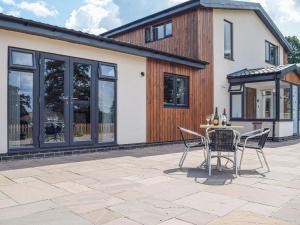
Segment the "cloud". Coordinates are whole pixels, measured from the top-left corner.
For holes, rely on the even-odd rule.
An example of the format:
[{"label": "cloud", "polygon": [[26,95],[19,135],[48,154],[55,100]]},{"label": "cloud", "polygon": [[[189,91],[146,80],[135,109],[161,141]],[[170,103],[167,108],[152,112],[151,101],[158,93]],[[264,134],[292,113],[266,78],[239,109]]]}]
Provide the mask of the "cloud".
[{"label": "cloud", "polygon": [[77,9],[72,11],[70,15],[65,24],[66,27],[70,29],[80,30],[86,32],[97,35],[102,33],[110,29],[121,25],[121,20],[119,17],[119,7],[111,0],[85,0],[85,4]]},{"label": "cloud", "polygon": [[0,5],[0,13],[4,12],[3,11],[3,7],[2,9]]},{"label": "cloud", "polygon": [[168,0],[168,5],[171,6],[176,5],[187,1],[189,0]]},{"label": "cloud", "polygon": [[11,10],[13,11],[9,11],[5,14],[17,17],[20,17],[21,16],[21,12],[16,10]]},{"label": "cloud", "polygon": [[24,1],[17,5],[17,7],[23,10],[25,10],[30,12],[39,17],[45,17],[56,16],[58,13],[59,12],[55,9],[49,7],[46,2],[42,1],[33,2],[33,3],[25,1]]},{"label": "cloud", "polygon": [[2,0],[3,3],[9,5],[15,5],[15,4],[14,0]]}]

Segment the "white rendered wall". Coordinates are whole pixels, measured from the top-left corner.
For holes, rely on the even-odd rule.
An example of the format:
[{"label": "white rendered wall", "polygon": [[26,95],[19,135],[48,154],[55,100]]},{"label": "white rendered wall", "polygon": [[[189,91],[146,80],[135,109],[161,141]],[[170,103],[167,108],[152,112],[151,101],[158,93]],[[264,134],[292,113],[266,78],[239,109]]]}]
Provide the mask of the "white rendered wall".
[{"label": "white rendered wall", "polygon": [[[265,40],[266,40],[280,47],[279,49],[280,53],[280,63],[283,64],[283,49],[277,40],[267,28],[254,11],[248,10],[233,10],[213,9],[213,20],[214,28],[213,26],[214,38],[213,42],[214,46],[214,104],[222,110],[225,108],[229,109],[229,99],[227,75],[234,72],[247,68],[249,69],[254,68],[272,66],[265,62]],[[227,20],[233,23],[233,54],[234,60],[229,60],[224,58],[224,20]]]},{"label": "white rendered wall", "polygon": [[142,143],[146,142],[146,78],[140,76],[141,72],[146,72],[146,59],[143,57],[134,56],[117,52],[61,41],[30,35],[15,32],[0,30],[0,72],[1,76],[0,83],[0,91],[1,89],[0,101],[1,105],[5,106],[0,112],[0,125],[1,129],[0,142],[0,153],[6,153],[8,148],[7,143],[7,84],[8,70],[7,66],[8,62],[8,47],[15,47],[75,57],[92,60],[108,62],[117,64],[118,68],[117,95],[117,136],[118,144]]},{"label": "white rendered wall", "polygon": [[[213,26],[214,37],[213,41],[214,47],[214,104],[222,110],[225,108],[229,110],[230,104],[228,89],[229,87],[227,77],[228,74],[247,68],[249,69],[254,68],[273,66],[265,62],[265,40],[279,46],[280,64],[283,64],[283,48],[274,36],[256,14],[254,11],[248,10],[237,10],[215,9],[213,11],[213,20],[214,28]],[[227,20],[233,23],[233,56],[234,60],[229,60],[224,58],[224,20]],[[276,130],[275,134],[280,137],[291,136],[293,127],[291,122],[281,122],[276,124]],[[252,122],[233,122],[233,124],[242,124],[246,127],[240,132],[244,132],[253,130]],[[273,128],[272,122],[263,122],[263,127]]]}]

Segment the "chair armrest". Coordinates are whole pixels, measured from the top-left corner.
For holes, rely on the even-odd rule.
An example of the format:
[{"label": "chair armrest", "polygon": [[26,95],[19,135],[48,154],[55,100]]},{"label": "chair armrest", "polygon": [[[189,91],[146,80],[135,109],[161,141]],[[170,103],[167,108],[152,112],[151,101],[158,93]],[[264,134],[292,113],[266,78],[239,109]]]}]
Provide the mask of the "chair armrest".
[{"label": "chair armrest", "polygon": [[247,145],[247,143],[248,141],[257,137],[261,137],[263,133],[263,132],[260,133],[255,135],[249,136],[245,139],[244,145],[243,148],[245,149]]},{"label": "chair armrest", "polygon": [[242,134],[241,137],[246,137],[253,136],[253,134],[258,133],[259,131],[259,133],[263,132],[263,129],[260,129],[252,131]]}]

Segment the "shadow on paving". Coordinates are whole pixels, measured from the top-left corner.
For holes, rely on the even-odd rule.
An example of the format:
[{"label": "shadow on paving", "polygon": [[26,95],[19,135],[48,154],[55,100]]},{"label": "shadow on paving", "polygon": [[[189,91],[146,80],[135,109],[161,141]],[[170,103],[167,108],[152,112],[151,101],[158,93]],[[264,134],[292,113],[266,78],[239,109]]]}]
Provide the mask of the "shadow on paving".
[{"label": "shadow on paving", "polygon": [[[184,147],[183,144],[172,144],[168,145],[165,145],[148,147],[131,149],[121,150],[109,150],[100,152],[92,153],[80,154],[76,154],[68,156],[63,156],[47,158],[43,158],[23,160],[17,160],[5,162],[0,162],[0,171],[6,170],[10,170],[35,167],[53,165],[86,161],[91,161],[95,160],[113,158],[124,157],[128,156],[137,158],[150,156],[163,155],[177,153],[181,153]],[[266,145],[267,148],[276,148],[293,145],[300,143],[299,139],[280,142],[268,142]],[[204,174],[203,177],[200,178],[205,178]],[[221,181],[224,178],[220,178]]]},{"label": "shadow on paving", "polygon": [[[212,167],[213,175],[214,176],[209,177],[206,169],[198,168],[177,168],[166,170],[164,172],[165,174],[177,176],[179,175],[188,177],[189,178],[193,178],[196,183],[200,183],[205,185],[214,186],[222,186],[232,184],[232,181],[236,178],[234,174],[232,169],[227,168],[223,168],[221,172],[217,171],[216,167]],[[255,169],[251,170],[242,170],[239,172],[240,176],[249,176],[250,178],[255,177],[265,178],[266,177],[264,173],[260,173]]]}]

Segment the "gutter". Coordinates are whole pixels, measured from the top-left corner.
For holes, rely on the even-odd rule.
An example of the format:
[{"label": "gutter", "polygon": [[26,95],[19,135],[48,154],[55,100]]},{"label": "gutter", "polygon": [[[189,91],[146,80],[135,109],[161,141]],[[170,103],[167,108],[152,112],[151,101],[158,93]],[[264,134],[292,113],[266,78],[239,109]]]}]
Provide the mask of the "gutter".
[{"label": "gutter", "polygon": [[50,25],[30,20],[15,17],[6,15],[0,13],[0,29],[18,32],[60,40],[94,47],[104,49],[111,50],[128,54],[139,56],[152,58],[169,62],[184,65],[198,69],[204,69],[209,63],[205,61],[193,59],[172,54],[144,47],[142,47],[127,43],[114,40],[107,38],[101,37],[94,35],[60,27]]}]

